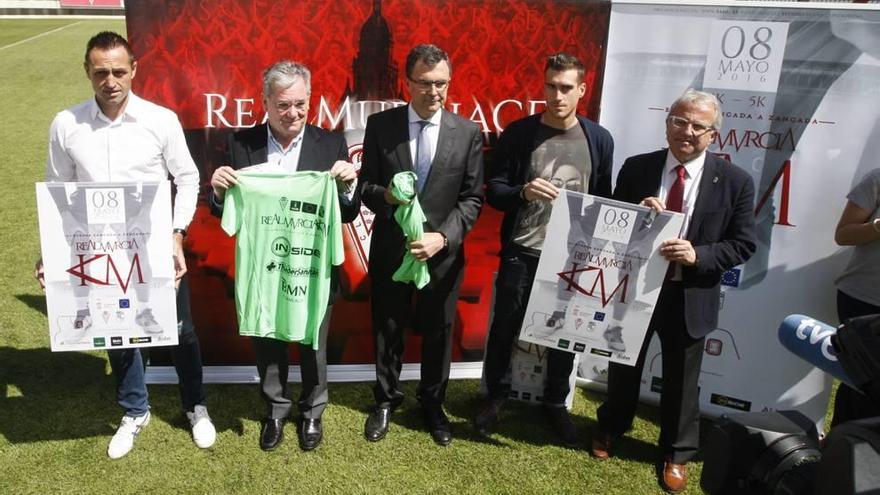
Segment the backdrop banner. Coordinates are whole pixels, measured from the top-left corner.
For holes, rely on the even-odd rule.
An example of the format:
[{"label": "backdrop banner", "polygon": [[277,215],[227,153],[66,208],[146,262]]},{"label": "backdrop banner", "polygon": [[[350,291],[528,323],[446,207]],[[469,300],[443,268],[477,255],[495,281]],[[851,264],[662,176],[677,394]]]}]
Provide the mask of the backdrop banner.
[{"label": "backdrop banner", "polygon": [[170,185],[168,181],[135,183],[36,183],[36,189],[51,349],[55,351],[68,351],[176,345],[178,340],[172,242]]},{"label": "backdrop banner", "polygon": [[[345,133],[352,162],[360,166],[363,133],[368,115],[405,102],[405,56],[418,43],[434,43],[450,53],[453,72],[446,108],[479,124],[488,151],[507,123],[543,110],[543,68],[547,56],[563,50],[577,55],[587,67],[585,107],[579,111],[596,118],[610,4],[602,2],[511,0],[466,0],[446,3],[427,0],[337,0],[239,0],[155,2],[132,0],[126,1],[127,29],[139,62],[134,92],[178,112],[205,188],[215,168],[224,164],[227,134],[266,121],[261,96],[261,72],[277,60],[292,59],[305,63],[313,72],[309,119],[312,124]],[[254,363],[250,345],[238,336],[232,293],[234,272],[232,240],[226,238],[202,201],[187,237],[194,321],[200,337],[208,381],[250,381],[255,375],[250,368],[232,368]],[[365,272],[373,215],[365,208],[359,218],[345,229],[346,261],[342,270],[342,296],[335,302],[327,348],[331,379],[370,379],[374,356],[369,314],[370,284]],[[493,274],[497,269],[498,236],[501,214],[486,205],[465,243],[467,263],[458,303],[453,346],[453,376],[478,376],[489,319]],[[407,339],[403,377],[417,377],[421,337],[412,334]],[[174,381],[173,370],[151,373],[153,381]],[[152,364],[169,365],[171,359],[152,352]]]},{"label": "backdrop banner", "polygon": [[[776,330],[786,314],[804,313],[829,322],[836,321],[834,280],[849,255],[833,243],[835,227],[851,187],[876,165],[880,147],[880,106],[875,104],[880,94],[880,10],[866,6],[808,7],[783,4],[755,7],[742,3],[709,5],[621,2],[612,6],[602,100],[602,122],[616,138],[615,171],[627,157],[665,147],[664,120],[670,104],[689,86],[716,94],[722,102],[724,125],[709,150],[724,156],[753,175],[757,191],[755,210],[759,248],[752,260],[724,274],[719,328],[707,337],[700,386],[702,409],[711,414],[796,408],[819,423],[827,410],[831,378],[786,351],[776,339]],[[659,347],[656,337],[648,355],[642,381],[644,398],[657,401],[662,384]],[[602,386],[606,370],[601,362],[585,358],[580,369],[583,379]]]}]

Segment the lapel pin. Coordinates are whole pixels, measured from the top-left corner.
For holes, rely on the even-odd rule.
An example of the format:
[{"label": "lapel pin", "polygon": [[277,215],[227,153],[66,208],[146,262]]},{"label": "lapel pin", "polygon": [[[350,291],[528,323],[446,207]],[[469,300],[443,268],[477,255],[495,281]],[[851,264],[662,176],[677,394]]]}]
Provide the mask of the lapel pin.
[{"label": "lapel pin", "polygon": [[713,184],[717,183],[719,179],[718,176],[715,176],[713,179]]}]

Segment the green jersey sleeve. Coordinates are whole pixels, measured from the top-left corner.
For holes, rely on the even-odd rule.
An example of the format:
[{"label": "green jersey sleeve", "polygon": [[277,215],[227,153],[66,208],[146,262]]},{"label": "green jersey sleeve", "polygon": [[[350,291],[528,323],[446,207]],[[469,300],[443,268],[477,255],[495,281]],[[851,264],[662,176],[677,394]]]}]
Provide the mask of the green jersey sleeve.
[{"label": "green jersey sleeve", "polygon": [[224,201],[224,207],[221,222],[221,228],[230,236],[234,236],[239,232],[241,225],[239,220],[240,218],[239,212],[241,201],[240,187],[233,187],[228,189]]}]

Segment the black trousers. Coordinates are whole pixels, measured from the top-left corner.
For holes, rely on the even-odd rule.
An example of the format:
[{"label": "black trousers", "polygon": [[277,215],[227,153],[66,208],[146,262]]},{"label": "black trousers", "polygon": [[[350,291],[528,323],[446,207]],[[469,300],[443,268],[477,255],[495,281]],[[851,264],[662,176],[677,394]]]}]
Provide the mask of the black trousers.
[{"label": "black trousers", "polygon": [[[292,408],[292,400],[287,397],[289,361],[289,348],[290,343],[272,338],[252,337],[251,339],[260,379],[261,396],[267,404],[267,417],[277,419],[288,417]],[[299,350],[302,379],[302,389],[297,403],[300,415],[304,418],[315,419],[320,418],[326,406],[328,399],[326,345],[332,309],[332,304],[328,306],[319,331],[319,348],[315,351],[311,345],[296,344]]]},{"label": "black trousers", "polygon": [[[514,248],[508,248],[502,255],[495,286],[494,316],[490,329],[484,359],[484,376],[490,399],[506,399],[510,393],[510,384],[505,378],[508,370],[512,352],[512,346],[521,329],[539,259]],[[548,405],[563,405],[570,390],[569,379],[573,366],[574,354],[548,347],[547,362],[547,380],[544,391],[543,400]]]},{"label": "black trousers", "polygon": [[439,409],[444,401],[449,377],[452,341],[452,330],[455,319],[459,289],[464,273],[460,270],[451,284],[431,284],[420,290],[416,290],[413,284],[395,282],[385,277],[373,277],[371,304],[377,378],[373,391],[377,406],[396,408],[402,403],[404,396],[400,388],[399,378],[402,365],[406,327],[411,326],[422,336],[421,357],[421,377],[418,389],[418,399],[424,409]]},{"label": "black trousers", "polygon": [[[832,427],[851,420],[880,416],[880,407],[863,394],[845,384],[841,383],[837,389],[831,425]],[[873,305],[852,297],[838,290],[837,295],[837,302],[838,316],[841,323],[850,318],[880,313],[880,307]]]},{"label": "black trousers", "polygon": [[635,367],[614,363],[609,363],[607,400],[597,411],[600,430],[614,437],[624,434],[631,426],[635,415],[639,394],[642,372],[651,335],[656,332],[660,339],[662,354],[661,429],[659,443],[664,458],[676,463],[686,463],[694,457],[699,447],[699,392],[698,385],[705,338],[694,339],[687,332],[684,316],[684,293],[681,283],[667,281],[662,288],[644,341]]}]

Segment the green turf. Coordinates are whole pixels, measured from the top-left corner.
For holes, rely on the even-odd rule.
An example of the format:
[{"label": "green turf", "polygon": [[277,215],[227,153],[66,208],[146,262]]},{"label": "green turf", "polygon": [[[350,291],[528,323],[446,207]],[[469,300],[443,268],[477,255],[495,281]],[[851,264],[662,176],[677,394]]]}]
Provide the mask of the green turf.
[{"label": "green turf", "polygon": [[[207,402],[220,434],[215,447],[207,452],[196,449],[183,425],[176,388],[169,386],[150,386],[154,417],[129,456],[114,462],[106,457],[106,445],[122,413],[115,407],[113,382],[103,353],[52,353],[48,351],[44,300],[31,275],[39,248],[33,183],[43,178],[48,124],[57,111],[88,98],[92,92],[82,70],[82,51],[89,36],[102,29],[125,30],[122,20],[0,20],[0,47],[70,24],[64,29],[0,51],[0,99],[4,113],[0,138],[4,191],[0,198],[0,223],[5,234],[0,245],[0,493],[365,493],[537,493],[624,494],[661,493],[655,482],[656,410],[645,407],[613,460],[600,462],[588,457],[587,444],[601,396],[577,390],[573,413],[584,438],[582,449],[572,450],[557,447],[538,407],[511,405],[492,441],[479,438],[467,422],[475,410],[476,381],[454,381],[449,388],[447,405],[456,439],[449,448],[436,447],[422,429],[411,386],[405,408],[396,414],[387,440],[373,444],[363,440],[362,429],[371,396],[368,384],[331,384],[331,402],[324,416],[326,441],[316,452],[304,453],[297,448],[293,429],[277,452],[264,453],[256,446],[262,405],[255,385],[209,385]],[[692,464],[690,493],[699,493],[700,463]]]}]

